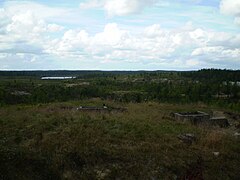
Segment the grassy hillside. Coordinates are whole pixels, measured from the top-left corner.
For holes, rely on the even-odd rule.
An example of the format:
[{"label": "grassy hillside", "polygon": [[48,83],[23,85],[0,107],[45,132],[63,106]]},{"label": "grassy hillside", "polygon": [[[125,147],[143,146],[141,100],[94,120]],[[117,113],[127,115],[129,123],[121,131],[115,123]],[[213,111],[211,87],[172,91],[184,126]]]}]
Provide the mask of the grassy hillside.
[{"label": "grassy hillside", "polygon": [[[210,113],[223,110],[199,104],[182,105],[151,103],[153,102],[135,104],[131,103],[127,104],[116,103],[109,101],[102,101],[98,99],[93,100],[46,104],[42,105],[25,105],[7,106],[0,109],[0,179],[37,179],[41,180],[48,179],[184,179],[184,177],[202,177],[205,179],[238,179],[240,176],[240,139],[233,136],[235,130],[231,128],[223,129],[217,127],[195,126],[187,123],[177,122],[171,118],[170,113],[177,111],[188,111],[201,110]],[[76,107],[80,105],[101,105],[104,103],[112,107],[126,107],[128,111],[122,112],[87,112],[77,111]],[[192,133],[197,137],[197,141],[192,144],[187,144],[179,140],[176,136],[186,133]],[[213,152],[219,152],[218,156],[214,155]]]}]

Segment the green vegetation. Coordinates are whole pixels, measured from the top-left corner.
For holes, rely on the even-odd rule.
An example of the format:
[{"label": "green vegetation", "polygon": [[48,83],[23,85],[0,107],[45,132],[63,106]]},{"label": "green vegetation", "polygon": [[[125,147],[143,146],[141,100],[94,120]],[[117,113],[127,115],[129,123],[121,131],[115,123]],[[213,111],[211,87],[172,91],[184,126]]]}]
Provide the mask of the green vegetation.
[{"label": "green vegetation", "polygon": [[[240,175],[239,169],[240,165],[240,144],[239,137],[234,136],[235,128],[225,128],[202,126],[195,126],[189,123],[177,122],[169,115],[173,112],[201,110],[210,114],[217,112],[230,112],[237,115],[240,110],[240,91],[238,83],[240,76],[236,77],[239,71],[229,71],[229,76],[215,76],[210,80],[206,74],[228,73],[228,71],[210,70],[203,70],[198,72],[69,72],[61,71],[57,73],[53,72],[0,72],[1,77],[0,86],[0,179],[37,179],[41,180],[48,179],[181,179],[188,177],[211,179],[238,179]],[[105,104],[109,107],[124,107],[128,111],[77,111],[78,106],[101,106]],[[188,133],[194,134],[197,140],[191,144],[187,144],[179,140],[177,135]],[[76,79],[64,80],[41,80],[40,78],[44,73],[53,76],[76,76]],[[234,123],[239,123],[240,119],[235,119]],[[214,155],[214,152],[219,152],[219,155]]]},{"label": "green vegetation", "polygon": [[[167,72],[163,71],[147,72],[126,72],[74,71],[45,71],[13,72],[0,72],[0,77],[1,81],[0,88],[0,105],[15,104],[31,104],[68,101],[71,100],[80,100],[98,97],[102,99],[123,102],[145,102],[149,101],[173,103],[190,103],[203,102],[207,104],[220,106],[234,110],[239,112],[240,106],[240,71],[218,70],[203,70],[196,72]],[[76,79],[64,80],[41,80],[41,76],[76,76]]]}]

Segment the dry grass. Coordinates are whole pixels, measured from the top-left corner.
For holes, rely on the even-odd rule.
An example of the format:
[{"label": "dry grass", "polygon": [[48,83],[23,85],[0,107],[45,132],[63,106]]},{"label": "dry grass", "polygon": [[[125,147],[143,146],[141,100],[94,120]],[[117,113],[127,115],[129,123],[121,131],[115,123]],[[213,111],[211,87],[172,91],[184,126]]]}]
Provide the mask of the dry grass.
[{"label": "dry grass", "polygon": [[[145,103],[139,104],[120,104],[113,102],[103,102],[110,106],[117,107],[123,106],[128,108],[127,112],[117,113],[81,112],[67,107],[76,107],[80,105],[103,105],[102,101],[98,99],[88,101],[61,103],[32,106],[14,106],[6,107],[0,110],[0,135],[1,139],[0,143],[1,173],[1,178],[12,179],[118,179],[174,179],[179,178],[187,174],[189,170],[194,166],[198,167],[199,158],[203,160],[203,174],[205,179],[214,179],[214,175],[220,179],[236,179],[239,175],[238,168],[240,164],[239,156],[240,148],[238,140],[230,137],[221,130],[204,127],[197,127],[190,124],[186,124],[173,121],[169,115],[170,112],[184,110],[197,110],[210,111],[207,106],[199,105],[184,105],[182,106],[170,104]],[[178,140],[177,135],[183,133],[192,133],[197,136],[198,141],[192,145],[185,144]],[[216,157],[211,153],[214,151],[220,151],[220,156]],[[219,164],[222,164],[221,169],[223,170],[219,171]]]},{"label": "dry grass", "polygon": [[203,139],[203,146],[208,149],[216,150],[220,147],[223,146],[224,142],[224,138],[226,138],[226,133],[223,132],[219,130],[215,130],[208,132]]}]

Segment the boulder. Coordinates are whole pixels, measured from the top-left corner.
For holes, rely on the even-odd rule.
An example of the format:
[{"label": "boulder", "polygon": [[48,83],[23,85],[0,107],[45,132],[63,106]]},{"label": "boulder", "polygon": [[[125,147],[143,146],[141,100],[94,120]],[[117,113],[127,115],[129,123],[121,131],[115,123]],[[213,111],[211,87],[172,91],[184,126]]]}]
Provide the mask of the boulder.
[{"label": "boulder", "polygon": [[183,142],[189,144],[193,144],[191,143],[196,142],[197,139],[195,135],[193,134],[188,133],[186,134],[178,135],[178,139],[179,139]]}]

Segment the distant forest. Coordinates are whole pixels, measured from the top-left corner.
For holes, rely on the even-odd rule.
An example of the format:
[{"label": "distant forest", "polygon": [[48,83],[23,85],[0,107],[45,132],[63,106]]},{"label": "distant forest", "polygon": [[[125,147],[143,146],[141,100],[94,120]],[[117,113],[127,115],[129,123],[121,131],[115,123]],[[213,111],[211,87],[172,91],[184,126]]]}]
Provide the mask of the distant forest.
[{"label": "distant forest", "polygon": [[40,71],[0,71],[0,76],[25,76],[42,77],[49,76],[47,77],[61,76],[59,77],[66,76],[87,77],[102,77],[120,75],[136,75],[140,74],[157,75],[167,74],[166,75],[176,74],[179,76],[186,77],[190,78],[194,80],[198,80],[229,81],[240,81],[240,70],[230,70],[224,69],[226,70],[216,69],[201,69],[203,70],[195,71],[142,71],[91,71],[85,70],[87,71],[81,70],[74,71],[62,70]]},{"label": "distant forest", "polygon": [[[0,71],[0,105],[19,104],[30,104],[56,102],[87,99],[94,98],[98,98],[126,103],[130,102],[137,103],[150,101],[174,103],[191,103],[202,102],[228,108],[234,110],[240,111],[240,70],[235,71],[231,70],[207,69],[196,71]],[[60,80],[41,80],[41,77],[57,77],[73,76],[77,78],[74,79]]]}]

